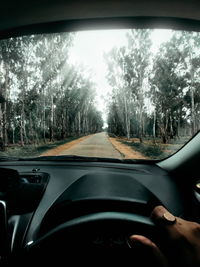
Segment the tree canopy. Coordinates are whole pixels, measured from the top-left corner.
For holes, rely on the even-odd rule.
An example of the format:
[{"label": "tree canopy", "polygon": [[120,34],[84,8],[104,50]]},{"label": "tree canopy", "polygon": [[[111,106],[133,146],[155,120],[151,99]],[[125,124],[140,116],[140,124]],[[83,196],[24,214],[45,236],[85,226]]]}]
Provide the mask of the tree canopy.
[{"label": "tree canopy", "polygon": [[152,36],[153,30],[143,30],[130,30],[127,35],[127,43],[122,47],[114,48],[104,56],[107,63],[107,79],[112,89],[110,96],[108,118],[108,131],[118,136],[126,135],[128,140],[132,136],[138,137],[143,143],[143,137],[150,136],[154,138],[158,137],[162,139],[163,143],[167,143],[169,139],[178,138],[181,136],[193,136],[200,128],[200,111],[199,107],[200,81],[200,55],[199,51],[200,43],[200,34],[193,32],[173,32],[169,40],[161,44],[157,52],[154,52],[152,48]]},{"label": "tree canopy", "polygon": [[8,144],[21,144],[23,147],[25,144],[38,143],[42,140],[45,141],[49,139],[50,141],[63,139],[71,135],[75,136],[84,135],[101,131],[103,124],[101,113],[96,109],[95,96],[95,85],[83,73],[81,67],[77,66],[76,67],[69,63],[69,49],[73,45],[74,33],[62,33],[60,34],[38,35],[24,36],[1,41],[0,52],[0,136],[2,149],[5,149]]}]

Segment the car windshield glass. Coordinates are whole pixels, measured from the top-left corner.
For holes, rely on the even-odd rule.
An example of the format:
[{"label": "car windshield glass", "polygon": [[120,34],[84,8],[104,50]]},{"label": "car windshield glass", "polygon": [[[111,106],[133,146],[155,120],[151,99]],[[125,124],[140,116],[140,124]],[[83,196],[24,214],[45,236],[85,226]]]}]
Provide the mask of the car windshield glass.
[{"label": "car windshield glass", "polygon": [[12,38],[0,41],[0,156],[26,157],[68,155],[109,158],[130,159],[162,159],[174,153],[188,141],[200,128],[200,33],[155,29],[125,29],[121,30],[103,30],[33,35]]}]

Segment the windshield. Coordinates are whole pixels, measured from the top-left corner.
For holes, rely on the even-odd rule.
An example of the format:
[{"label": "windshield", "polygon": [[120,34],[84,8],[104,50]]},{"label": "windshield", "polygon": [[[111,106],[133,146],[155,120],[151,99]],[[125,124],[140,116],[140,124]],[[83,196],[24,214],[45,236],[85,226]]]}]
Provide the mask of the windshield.
[{"label": "windshield", "polygon": [[127,159],[162,159],[174,153],[190,139],[200,128],[200,33],[167,30],[129,29],[125,30],[105,30],[24,36],[0,41],[0,156],[30,157],[41,156],[75,155],[80,156]]}]

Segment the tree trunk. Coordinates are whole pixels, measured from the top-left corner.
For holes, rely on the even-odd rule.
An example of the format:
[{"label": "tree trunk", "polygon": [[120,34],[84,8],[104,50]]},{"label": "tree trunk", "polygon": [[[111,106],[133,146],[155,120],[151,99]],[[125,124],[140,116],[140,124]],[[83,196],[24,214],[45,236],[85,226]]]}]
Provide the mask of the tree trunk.
[{"label": "tree trunk", "polygon": [[172,140],[174,136],[174,132],[172,120],[172,116],[170,114],[170,137]]},{"label": "tree trunk", "polygon": [[154,110],[153,124],[153,142],[156,143],[156,107]]},{"label": "tree trunk", "polygon": [[61,139],[64,139],[66,136],[66,132],[65,127],[66,123],[65,112],[63,108],[62,114],[62,118],[61,133]]},{"label": "tree trunk", "polygon": [[3,150],[5,150],[6,149],[8,140],[7,135],[7,107],[6,100],[2,105],[2,123],[3,139]]},{"label": "tree trunk", "polygon": [[191,87],[191,115],[192,129],[191,127],[192,131],[192,136],[194,135],[196,131],[195,118],[195,111],[194,96],[194,89],[195,88]]},{"label": "tree trunk", "polygon": [[194,95],[194,68],[192,64],[192,52],[190,51],[189,55],[191,67],[190,70],[191,86],[190,85],[191,101],[191,129],[192,135],[194,135],[196,130],[195,123],[195,112]]},{"label": "tree trunk", "polygon": [[15,129],[13,125],[12,130],[12,143],[15,144]]},{"label": "tree trunk", "polygon": [[20,136],[21,146],[24,146],[24,142],[23,133],[23,126],[22,119],[21,117],[20,124]]},{"label": "tree trunk", "polygon": [[50,125],[50,130],[49,128],[50,134],[50,142],[53,141],[54,137],[53,127],[54,117],[54,111],[53,98],[53,94],[51,97],[51,110]]},{"label": "tree trunk", "polygon": [[125,110],[125,121],[126,131],[127,139],[130,140],[130,121],[128,112],[127,101],[126,96],[124,96],[124,100]]},{"label": "tree trunk", "polygon": [[176,135],[179,140],[180,137],[180,133],[181,135],[180,130],[180,115],[178,118],[177,130],[177,134]]},{"label": "tree trunk", "polygon": [[79,110],[78,115],[78,134],[80,137],[81,131],[81,115]]},{"label": "tree trunk", "polygon": [[43,90],[43,95],[44,99],[43,104],[43,114],[42,118],[43,122],[43,140],[45,144],[46,142],[46,124],[45,120],[46,120],[45,110],[46,110],[45,98],[44,87]]},{"label": "tree trunk", "polygon": [[143,122],[143,112],[141,102],[140,104],[139,119],[139,137],[140,143],[143,143],[143,126],[142,128]]},{"label": "tree trunk", "polygon": [[20,129],[20,132],[21,146],[24,146],[25,142],[26,144],[28,143],[27,132],[26,134],[25,118],[25,110],[24,97],[25,93],[23,88],[22,101],[21,99],[22,103],[21,114]]},{"label": "tree trunk", "polygon": [[3,150],[5,150],[8,144],[7,127],[7,105],[8,91],[9,77],[8,68],[6,63],[4,63],[5,65],[5,80],[3,89],[4,91],[2,93],[4,100],[2,104],[2,132]]}]

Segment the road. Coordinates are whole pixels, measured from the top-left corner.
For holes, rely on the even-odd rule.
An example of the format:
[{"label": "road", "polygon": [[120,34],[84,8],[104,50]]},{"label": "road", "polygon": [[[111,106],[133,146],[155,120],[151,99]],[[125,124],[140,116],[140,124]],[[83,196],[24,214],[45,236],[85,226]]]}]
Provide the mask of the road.
[{"label": "road", "polygon": [[103,133],[98,133],[91,136],[77,144],[70,148],[62,151],[58,154],[61,155],[73,155],[91,157],[97,157],[116,158],[121,159],[123,158],[121,154],[115,149],[109,140],[106,133],[102,132]]}]

